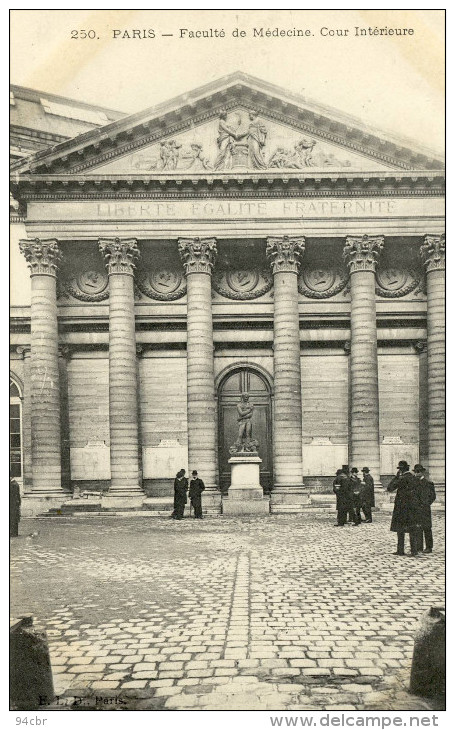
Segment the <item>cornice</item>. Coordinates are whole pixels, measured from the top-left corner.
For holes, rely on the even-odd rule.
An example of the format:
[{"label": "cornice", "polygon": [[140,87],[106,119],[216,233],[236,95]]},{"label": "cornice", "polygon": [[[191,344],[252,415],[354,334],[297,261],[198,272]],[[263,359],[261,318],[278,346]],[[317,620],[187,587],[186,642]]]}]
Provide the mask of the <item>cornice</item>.
[{"label": "cornice", "polygon": [[59,144],[69,139],[68,135],[61,135],[23,126],[11,124],[10,129],[10,134],[13,135],[29,138],[38,139],[48,142],[52,142]]},{"label": "cornice", "polygon": [[445,172],[441,171],[383,172],[366,173],[362,172],[341,173],[325,172],[309,174],[286,174],[278,173],[243,174],[233,173],[168,176],[159,174],[153,175],[126,175],[110,176],[36,175],[11,176],[11,189],[15,198],[22,201],[43,200],[163,199],[232,198],[262,198],[307,196],[316,197],[341,195],[345,197],[368,196],[414,196],[427,197],[444,195]]}]

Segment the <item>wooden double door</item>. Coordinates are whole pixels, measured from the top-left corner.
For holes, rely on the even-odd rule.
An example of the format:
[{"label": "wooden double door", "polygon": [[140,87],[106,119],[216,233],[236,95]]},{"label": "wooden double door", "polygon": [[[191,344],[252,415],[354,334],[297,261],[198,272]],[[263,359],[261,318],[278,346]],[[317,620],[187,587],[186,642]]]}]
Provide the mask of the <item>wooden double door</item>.
[{"label": "wooden double door", "polygon": [[269,384],[264,376],[253,368],[244,367],[231,371],[221,382],[218,393],[219,413],[219,422],[218,441],[220,486],[222,491],[226,492],[230,484],[230,466],[228,462],[231,455],[228,450],[236,442],[238,435],[237,406],[243,393],[248,393],[254,408],[252,419],[252,437],[259,442],[258,454],[262,461],[260,469],[260,482],[265,491],[269,492],[273,486],[272,433],[272,414],[271,393]]}]

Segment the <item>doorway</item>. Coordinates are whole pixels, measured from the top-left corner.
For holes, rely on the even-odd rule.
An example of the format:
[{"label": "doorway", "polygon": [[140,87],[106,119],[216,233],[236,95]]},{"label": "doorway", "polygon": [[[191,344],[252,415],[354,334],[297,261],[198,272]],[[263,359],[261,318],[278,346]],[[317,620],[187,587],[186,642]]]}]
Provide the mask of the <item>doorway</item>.
[{"label": "doorway", "polygon": [[253,438],[259,442],[258,453],[262,461],[260,468],[260,483],[266,493],[271,491],[273,484],[272,440],[272,409],[270,384],[264,375],[252,367],[240,367],[229,372],[221,381],[218,392],[219,413],[218,438],[220,488],[223,493],[227,493],[230,483],[230,466],[228,462],[231,456],[229,449],[235,443],[238,434],[237,407],[243,393],[249,393],[250,401],[254,406],[252,422]]}]

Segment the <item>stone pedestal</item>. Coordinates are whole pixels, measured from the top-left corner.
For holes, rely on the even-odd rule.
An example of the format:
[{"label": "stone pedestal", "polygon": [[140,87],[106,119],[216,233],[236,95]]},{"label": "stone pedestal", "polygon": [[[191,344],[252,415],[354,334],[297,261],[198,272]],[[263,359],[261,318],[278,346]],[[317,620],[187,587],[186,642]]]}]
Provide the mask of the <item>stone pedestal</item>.
[{"label": "stone pedestal", "polygon": [[232,147],[232,170],[239,171],[248,171],[248,144],[244,143],[234,143]]},{"label": "stone pedestal", "polygon": [[231,466],[231,483],[228,495],[223,498],[223,514],[228,515],[257,514],[269,514],[269,498],[264,498],[263,491],[259,479],[259,471],[262,460],[256,455],[246,455],[233,456],[228,462]]}]

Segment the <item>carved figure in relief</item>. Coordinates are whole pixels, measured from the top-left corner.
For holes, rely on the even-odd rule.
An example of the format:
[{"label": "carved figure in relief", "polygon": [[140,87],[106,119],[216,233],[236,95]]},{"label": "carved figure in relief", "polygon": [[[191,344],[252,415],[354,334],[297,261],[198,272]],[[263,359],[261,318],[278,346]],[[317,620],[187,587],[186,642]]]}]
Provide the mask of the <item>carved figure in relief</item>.
[{"label": "carved figure in relief", "polygon": [[209,159],[203,156],[203,146],[197,143],[190,144],[191,152],[181,157],[185,160],[189,163],[185,167],[185,169],[191,169],[196,171],[207,170],[211,170],[213,169]]},{"label": "carved figure in relief", "polygon": [[107,285],[107,279],[104,274],[94,270],[90,270],[85,272],[79,277],[78,282],[80,288],[83,292],[96,294],[103,290]]},{"label": "carved figure in relief", "polygon": [[[217,143],[219,149],[219,153],[214,163],[214,169],[218,169],[222,168],[229,169],[232,165],[232,146],[234,141],[239,139],[238,130],[235,130],[233,126],[227,122],[227,114],[225,111],[221,111],[219,115],[219,121]],[[240,117],[238,117],[238,128],[240,125]]]},{"label": "carved figure in relief", "polygon": [[160,148],[161,170],[175,170],[177,167],[181,145],[175,140],[169,140],[160,142]]},{"label": "carved figure in relief", "polygon": [[267,164],[263,156],[263,148],[265,147],[267,135],[267,129],[259,119],[256,112],[249,112],[249,124],[248,131],[246,136],[249,150],[249,165],[256,169],[267,169]]},{"label": "carved figure in relief", "polygon": [[300,169],[314,165],[311,153],[317,141],[301,138],[294,146],[293,150],[291,150],[280,147],[273,153],[268,162],[268,166],[272,168],[280,168]]}]

